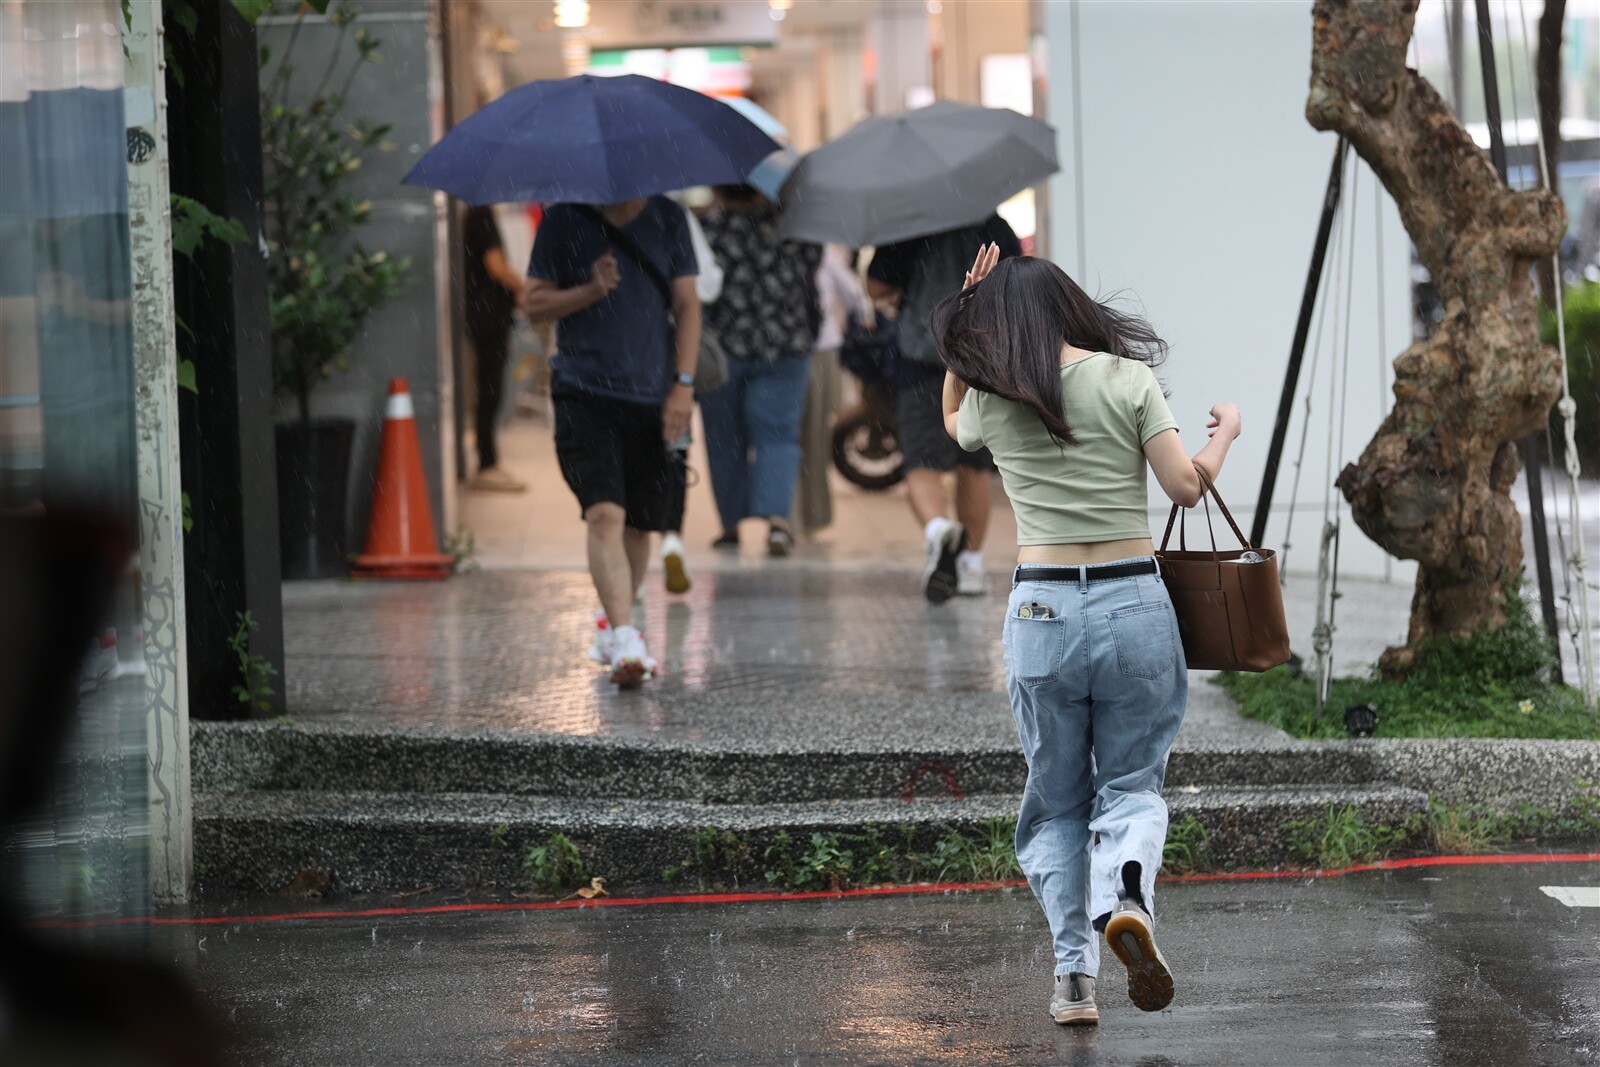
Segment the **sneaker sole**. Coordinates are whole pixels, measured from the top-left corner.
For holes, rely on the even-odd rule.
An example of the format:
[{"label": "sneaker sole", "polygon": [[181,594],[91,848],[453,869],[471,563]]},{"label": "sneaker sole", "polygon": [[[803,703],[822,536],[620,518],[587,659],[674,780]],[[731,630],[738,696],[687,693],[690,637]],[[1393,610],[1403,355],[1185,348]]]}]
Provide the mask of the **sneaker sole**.
[{"label": "sneaker sole", "polygon": [[674,594],[685,594],[692,588],[692,582],[687,570],[685,562],[682,556],[673,553],[663,557],[663,564],[666,576],[665,585],[668,592]]},{"label": "sneaker sole", "polygon": [[968,536],[963,528],[953,541],[946,535],[941,538],[940,555],[925,581],[925,595],[932,604],[943,604],[956,595],[958,589],[957,558],[967,548]]},{"label": "sneaker sole", "polygon": [[650,676],[650,671],[645,663],[637,659],[627,659],[615,665],[612,671],[610,680],[621,689],[639,688]]},{"label": "sneaker sole", "polygon": [[1081,1006],[1074,1006],[1053,1013],[1054,1022],[1064,1026],[1090,1026],[1099,1024],[1099,1017],[1097,1007],[1092,1004]]},{"label": "sneaker sole", "polygon": [[1129,997],[1136,1007],[1147,1012],[1160,1011],[1169,1005],[1176,993],[1173,978],[1154,941],[1151,928],[1134,915],[1124,913],[1113,916],[1106,925],[1105,938],[1112,951],[1127,968]]}]

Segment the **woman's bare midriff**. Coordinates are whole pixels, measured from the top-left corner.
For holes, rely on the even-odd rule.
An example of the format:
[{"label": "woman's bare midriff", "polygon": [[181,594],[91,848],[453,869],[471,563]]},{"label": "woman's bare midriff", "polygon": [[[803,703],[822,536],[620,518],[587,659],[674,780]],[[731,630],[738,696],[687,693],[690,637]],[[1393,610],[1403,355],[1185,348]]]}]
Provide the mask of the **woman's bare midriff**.
[{"label": "woman's bare midriff", "polygon": [[1127,539],[1087,543],[1018,546],[1018,562],[1022,564],[1063,565],[1090,565],[1108,563],[1131,558],[1152,555],[1154,551],[1152,539],[1148,538]]}]

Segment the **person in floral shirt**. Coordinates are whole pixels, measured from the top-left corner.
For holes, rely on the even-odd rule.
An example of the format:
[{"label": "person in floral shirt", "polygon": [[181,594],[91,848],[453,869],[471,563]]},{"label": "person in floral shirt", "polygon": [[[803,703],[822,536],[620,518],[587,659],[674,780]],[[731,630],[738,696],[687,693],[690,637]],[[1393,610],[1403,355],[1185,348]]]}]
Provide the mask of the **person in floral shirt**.
[{"label": "person in floral shirt", "polygon": [[718,209],[702,221],[705,235],[725,275],[720,299],[705,308],[705,325],[720,342],[728,358],[728,381],[723,387],[700,397],[713,491],[723,527],[716,547],[738,549],[738,522],[751,516],[768,522],[768,552],[774,556],[788,556],[795,542],[787,521],[802,457],[799,436],[813,351],[820,320],[815,278],[821,257],[821,246],[784,239],[779,232],[779,209],[751,186],[717,186]]}]

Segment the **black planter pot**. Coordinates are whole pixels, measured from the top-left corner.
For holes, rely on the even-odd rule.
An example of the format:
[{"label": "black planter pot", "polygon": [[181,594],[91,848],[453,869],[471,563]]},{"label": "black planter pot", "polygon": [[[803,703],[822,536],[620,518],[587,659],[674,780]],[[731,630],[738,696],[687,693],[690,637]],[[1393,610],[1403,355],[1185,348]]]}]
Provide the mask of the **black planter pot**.
[{"label": "black planter pot", "polygon": [[280,424],[276,428],[278,494],[282,572],[284,579],[330,578],[346,576],[349,560],[345,529],[348,479],[356,422],[352,420],[317,420]]}]

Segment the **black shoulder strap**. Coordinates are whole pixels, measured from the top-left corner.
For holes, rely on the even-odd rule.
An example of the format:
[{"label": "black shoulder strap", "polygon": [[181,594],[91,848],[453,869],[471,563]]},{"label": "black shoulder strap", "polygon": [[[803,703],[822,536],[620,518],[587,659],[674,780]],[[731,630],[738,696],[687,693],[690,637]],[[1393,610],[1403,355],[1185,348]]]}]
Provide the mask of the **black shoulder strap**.
[{"label": "black shoulder strap", "polygon": [[648,257],[633,238],[607,220],[599,210],[590,205],[578,205],[578,210],[599,226],[609,241],[644,271],[657,289],[669,311],[674,307],[671,286],[661,269]]}]

